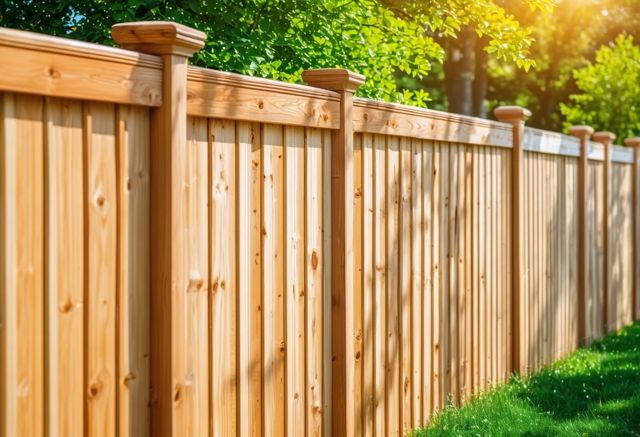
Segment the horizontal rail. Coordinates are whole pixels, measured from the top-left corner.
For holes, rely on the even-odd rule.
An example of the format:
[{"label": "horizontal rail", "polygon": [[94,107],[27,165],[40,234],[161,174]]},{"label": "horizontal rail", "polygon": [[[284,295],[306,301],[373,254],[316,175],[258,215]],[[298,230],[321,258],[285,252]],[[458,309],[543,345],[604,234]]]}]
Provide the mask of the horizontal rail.
[{"label": "horizontal rail", "polygon": [[587,144],[588,149],[587,156],[589,160],[604,161],[605,158],[604,147],[601,143],[594,142],[592,141],[588,141]]},{"label": "horizontal rail", "polygon": [[633,149],[622,146],[616,145],[612,145],[611,162],[619,163],[632,164],[634,161],[634,156]]},{"label": "horizontal rail", "polygon": [[340,129],[340,102],[338,93],[306,86],[286,83],[196,67],[189,67],[188,72],[187,96],[188,102],[187,111],[189,115],[302,126],[335,129]]},{"label": "horizontal rail", "polygon": [[451,142],[512,148],[513,140],[513,134],[511,125],[493,121],[401,105],[356,98],[353,109],[354,131],[363,133],[384,134]]},{"label": "horizontal rail", "polygon": [[576,157],[580,157],[580,143],[579,139],[558,133],[531,128],[525,128],[523,139],[523,149],[529,151],[541,153]]},{"label": "horizontal rail", "polygon": [[160,106],[162,102],[162,60],[158,57],[135,52],[62,38],[41,35],[29,32],[0,28],[0,59],[12,61],[3,61],[0,77],[0,90],[70,98],[149,106]]}]

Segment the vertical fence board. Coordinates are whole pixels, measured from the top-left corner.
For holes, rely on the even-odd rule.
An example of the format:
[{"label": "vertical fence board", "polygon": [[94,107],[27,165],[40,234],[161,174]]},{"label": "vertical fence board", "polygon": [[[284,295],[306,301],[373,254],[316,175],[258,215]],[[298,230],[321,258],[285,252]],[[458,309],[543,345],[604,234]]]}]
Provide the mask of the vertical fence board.
[{"label": "vertical fence board", "polygon": [[326,195],[323,190],[323,169],[326,164],[323,160],[323,148],[329,148],[331,144],[324,144],[321,130],[311,128],[307,132],[306,155],[306,262],[306,325],[307,351],[306,356],[307,378],[306,410],[307,424],[307,436],[318,437],[322,436],[323,363],[322,359],[323,353],[322,341],[323,323],[323,273],[326,264],[322,241],[323,220],[321,212],[323,208],[323,202]]},{"label": "vertical fence board", "polygon": [[0,422],[3,435],[40,436],[44,433],[44,361],[44,221],[44,158],[43,99],[39,97],[8,94],[0,94],[1,111],[0,146],[0,178],[0,215],[0,251],[2,266],[0,270],[1,329],[2,363],[0,367],[1,394],[0,399]]},{"label": "vertical fence board", "polygon": [[284,186],[284,148],[282,126],[266,125],[263,128],[263,154],[262,158],[264,178],[263,185],[263,314],[264,349],[263,364],[263,391],[264,395],[263,404],[264,427],[263,432],[266,436],[279,436],[285,433],[285,358],[286,352],[284,314],[284,295],[285,291],[284,272],[284,215],[285,211]]},{"label": "vertical fence board", "polygon": [[[120,436],[149,436],[150,418],[148,407],[149,397],[149,325],[150,321],[149,268],[149,237],[148,233],[149,213],[149,114],[146,108],[120,106],[118,110],[118,227],[118,383],[118,427]],[[206,202],[206,188],[202,199]],[[204,136],[206,152],[206,129]],[[206,323],[202,328],[206,333]]]},{"label": "vertical fence board", "polygon": [[373,249],[374,245],[373,238],[374,220],[374,196],[373,137],[369,134],[362,134],[361,140],[362,160],[362,179],[361,183],[362,189],[362,247],[363,303],[363,410],[362,414],[363,428],[363,436],[368,437],[373,437],[375,415],[375,393],[374,368],[375,364],[374,345],[374,278],[375,274]]},{"label": "vertical fence board", "polygon": [[84,253],[83,183],[84,179],[82,121],[82,103],[70,100],[50,99],[46,103],[45,115],[46,121],[46,149],[47,205],[46,209],[47,263],[46,295],[47,333],[46,339],[47,351],[47,415],[46,420],[48,434],[53,437],[82,435],[84,428],[84,396],[83,365]]},{"label": "vertical fence board", "polygon": [[90,436],[114,436],[116,432],[115,426],[116,410],[116,362],[115,358],[116,344],[116,314],[117,206],[115,117],[113,104],[87,103],[85,107],[85,140],[87,151],[87,201],[88,271],[86,293],[87,308],[86,312],[87,334],[86,341],[87,427],[86,434]]},{"label": "vertical fence board", "polygon": [[286,286],[285,290],[286,350],[286,387],[287,435],[305,435],[305,402],[306,398],[305,381],[305,275],[304,269],[305,249],[305,232],[304,227],[305,207],[305,168],[304,129],[297,127],[285,127],[285,164],[285,222]]},{"label": "vertical fence board", "polygon": [[373,304],[374,318],[374,356],[376,361],[374,368],[375,399],[374,403],[375,411],[375,420],[374,435],[386,435],[386,367],[379,362],[386,360],[387,338],[387,280],[386,219],[387,215],[386,182],[386,144],[384,136],[375,135],[373,145],[374,185],[374,225],[373,234],[374,256],[374,300]]},{"label": "vertical fence board", "polygon": [[238,321],[244,328],[238,329],[238,357],[239,361],[238,390],[238,435],[260,435],[262,431],[262,307],[261,271],[262,267],[261,249],[262,231],[261,198],[262,175],[261,166],[261,128],[259,123],[237,122],[237,129],[237,220],[238,246],[237,250],[238,262],[237,268],[238,278]]},{"label": "vertical fence board", "polygon": [[354,435],[362,435],[363,427],[363,387],[362,346],[362,324],[364,291],[363,260],[364,252],[363,229],[363,144],[362,135],[358,135],[354,139],[353,164],[354,186],[353,232],[354,264],[354,319],[356,336],[354,342],[355,361],[354,370],[353,393],[355,413],[354,424]]},{"label": "vertical fence board", "polygon": [[412,424],[412,335],[418,335],[420,331],[413,331],[411,324],[413,312],[411,294],[411,194],[412,187],[411,178],[411,140],[407,138],[400,138],[400,156],[399,233],[400,246],[399,251],[399,308],[400,328],[399,335],[400,375],[400,435],[404,436],[411,430]]},{"label": "vertical fence board", "polygon": [[209,124],[210,146],[210,196],[211,200],[210,219],[210,268],[211,296],[209,301],[210,347],[211,354],[210,401],[211,432],[213,436],[235,435],[237,428],[237,391],[236,387],[237,333],[237,260],[236,199],[237,193],[236,164],[237,136],[235,123],[225,120],[211,120]]},{"label": "vertical fence board", "polygon": [[395,436],[400,434],[399,412],[400,406],[400,390],[399,383],[401,360],[400,354],[399,309],[399,217],[400,175],[399,141],[397,137],[387,137],[387,180],[386,189],[387,213],[386,221],[387,275],[387,290],[386,294],[387,306],[386,364],[385,368],[387,373],[386,382],[387,410],[387,435]]},{"label": "vertical fence board", "polygon": [[185,273],[187,281],[186,285],[184,322],[186,327],[186,338],[182,339],[186,358],[188,375],[198,375],[188,388],[191,395],[194,416],[187,417],[193,433],[200,434],[208,433],[209,399],[209,370],[208,365],[209,333],[208,317],[209,309],[209,241],[202,236],[208,236],[209,216],[208,202],[209,192],[209,156],[208,123],[206,119],[190,117],[187,121],[187,137],[185,155],[185,182],[182,192],[185,202],[182,214],[187,224],[184,230],[189,249],[182,254],[191,270]]},{"label": "vertical fence board", "polygon": [[422,194],[423,178],[423,159],[422,144],[420,140],[413,139],[411,143],[410,166],[410,206],[411,210],[410,221],[410,245],[411,255],[410,270],[411,322],[410,326],[411,334],[411,380],[412,416],[411,427],[416,428],[423,423],[423,410],[424,400],[422,389],[424,375],[423,348],[426,342],[424,322],[430,320],[423,317],[424,312],[423,299],[428,298],[428,294],[424,293],[423,282],[426,276],[423,270],[423,247],[422,243],[424,227],[423,198]]}]

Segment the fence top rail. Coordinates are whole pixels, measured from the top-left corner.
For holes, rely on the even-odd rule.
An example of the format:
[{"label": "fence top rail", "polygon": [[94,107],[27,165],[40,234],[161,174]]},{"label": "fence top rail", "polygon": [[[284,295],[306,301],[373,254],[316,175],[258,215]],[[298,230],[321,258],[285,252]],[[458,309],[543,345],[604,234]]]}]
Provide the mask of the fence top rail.
[{"label": "fence top rail", "polygon": [[634,149],[618,145],[613,145],[611,152],[611,161],[615,163],[633,164],[634,160],[634,155],[633,150]]},{"label": "fence top rail", "polygon": [[541,153],[575,157],[580,157],[580,139],[562,134],[529,127],[525,127],[523,138],[523,149],[528,151]]},{"label": "fence top rail", "polygon": [[162,102],[162,59],[156,56],[106,46],[5,28],[0,28],[0,59],[2,59],[2,74],[0,74],[0,90],[27,93],[47,96],[101,101],[149,106],[159,106]]},{"label": "fence top rail", "polygon": [[131,65],[153,68],[162,70],[162,61],[160,57],[153,55],[92,43],[75,40],[68,38],[45,35],[31,32],[0,27],[0,46],[7,46],[43,52],[71,55],[87,59],[104,60]]},{"label": "fence top rail", "polygon": [[353,111],[354,131],[365,133],[394,135],[422,139],[509,148],[513,148],[513,128],[510,124],[483,119],[397,104],[383,102],[360,98],[355,98]]},{"label": "fence top rail", "polygon": [[587,156],[589,160],[604,161],[605,157],[604,149],[604,145],[600,143],[592,141],[587,141]]},{"label": "fence top rail", "polygon": [[334,129],[340,129],[340,95],[335,92],[303,85],[288,83],[192,66],[188,68],[188,106],[187,111],[189,115],[217,118],[221,118]]}]

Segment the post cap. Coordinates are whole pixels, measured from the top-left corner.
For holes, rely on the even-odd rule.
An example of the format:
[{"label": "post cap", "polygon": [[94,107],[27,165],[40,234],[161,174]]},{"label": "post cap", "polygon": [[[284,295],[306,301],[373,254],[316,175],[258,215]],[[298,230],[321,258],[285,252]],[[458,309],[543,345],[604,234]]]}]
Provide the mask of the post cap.
[{"label": "post cap", "polygon": [[147,21],[141,22],[120,23],[112,26],[112,38],[123,48],[149,54],[173,54],[189,57],[199,50],[204,47],[206,36],[203,32],[174,22],[164,21]]},{"label": "post cap", "polygon": [[509,122],[520,121],[526,121],[531,115],[531,111],[525,108],[518,106],[501,106],[494,109],[494,114],[499,121]]},{"label": "post cap", "polygon": [[633,138],[629,138],[625,139],[624,144],[628,147],[634,148],[639,147],[640,147],[640,137],[631,137]]},{"label": "post cap", "polygon": [[605,145],[611,145],[616,138],[616,136],[614,133],[606,131],[601,131],[599,132],[595,132],[592,136],[593,141],[604,144]]},{"label": "post cap", "polygon": [[570,126],[570,135],[579,138],[583,139],[587,139],[591,137],[594,133],[594,129],[590,126],[584,125],[578,125],[574,126]]},{"label": "post cap", "polygon": [[307,70],[302,73],[302,79],[310,85],[319,88],[335,91],[348,91],[355,92],[365,81],[365,76],[345,69],[330,68],[328,69],[317,69]]}]

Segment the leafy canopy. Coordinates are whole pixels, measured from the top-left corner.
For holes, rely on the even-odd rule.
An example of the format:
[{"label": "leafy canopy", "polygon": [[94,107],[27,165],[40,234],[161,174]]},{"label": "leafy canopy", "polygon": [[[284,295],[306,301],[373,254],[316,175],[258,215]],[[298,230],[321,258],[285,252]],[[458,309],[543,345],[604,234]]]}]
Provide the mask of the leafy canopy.
[{"label": "leafy canopy", "polygon": [[566,119],[565,128],[577,124],[589,124],[597,130],[610,130],[617,134],[618,138],[624,139],[637,135],[640,131],[640,47],[635,44],[632,36],[619,35],[611,46],[604,46],[597,51],[595,61],[580,69],[574,71],[574,76],[579,92],[570,96],[570,103],[562,104],[561,110]]},{"label": "leafy canopy", "polygon": [[[111,45],[110,26],[117,22],[151,20],[173,20],[203,31],[208,35],[206,47],[194,56],[193,63],[206,67],[293,82],[300,82],[302,70],[313,68],[340,67],[363,73],[368,79],[358,94],[368,97],[425,106],[429,95],[423,90],[398,90],[395,77],[402,76],[421,78],[428,74],[433,63],[443,63],[444,51],[434,39],[435,34],[455,38],[463,25],[472,25],[480,35],[485,35],[490,39],[486,50],[502,59],[509,60],[526,69],[535,64],[528,53],[533,40],[530,29],[523,27],[499,5],[499,0],[182,0],[130,0],[114,2],[106,0],[5,0],[0,15],[0,25]],[[556,0],[516,0],[536,11],[551,12]]]}]

